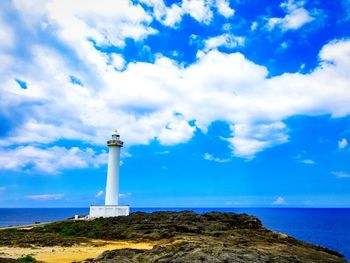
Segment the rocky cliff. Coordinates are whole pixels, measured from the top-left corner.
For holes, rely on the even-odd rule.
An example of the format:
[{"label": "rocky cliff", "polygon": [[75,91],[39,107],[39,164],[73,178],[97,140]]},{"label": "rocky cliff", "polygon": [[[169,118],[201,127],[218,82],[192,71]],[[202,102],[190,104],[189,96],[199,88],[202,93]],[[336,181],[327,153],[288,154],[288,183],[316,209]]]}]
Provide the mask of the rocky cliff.
[{"label": "rocky cliff", "polygon": [[85,260],[81,262],[180,262],[189,262],[193,263],[200,262],[250,262],[255,263],[264,262],[317,263],[346,262],[342,255],[335,251],[301,241],[287,235],[270,231],[263,226],[258,218],[244,214],[214,212],[201,214],[197,214],[191,211],[177,212],[132,213],[129,217],[101,218],[89,221],[78,221],[70,220],[53,223],[25,230],[6,230],[0,231],[0,245],[13,246],[69,246],[82,242],[89,242],[89,239],[118,240],[126,240],[131,242],[152,241],[155,245],[151,250],[123,249],[106,251],[96,258]]},{"label": "rocky cliff", "polygon": [[[340,254],[332,250],[297,240],[284,234],[274,232],[264,228],[258,218],[244,214],[224,213],[215,212],[202,214],[197,214],[190,211],[183,212],[161,212],[149,214],[143,213],[136,213],[124,218],[96,219],[109,225],[114,225],[106,235],[107,238],[118,239],[122,238],[134,240],[158,240],[159,244],[150,250],[140,250],[124,249],[105,252],[95,259],[90,259],[82,262],[177,262],[190,263],[201,262],[250,262],[254,263],[265,262],[291,262],[295,263],[300,262],[310,263],[315,262],[346,262]],[[103,234],[96,230],[97,237]]]}]

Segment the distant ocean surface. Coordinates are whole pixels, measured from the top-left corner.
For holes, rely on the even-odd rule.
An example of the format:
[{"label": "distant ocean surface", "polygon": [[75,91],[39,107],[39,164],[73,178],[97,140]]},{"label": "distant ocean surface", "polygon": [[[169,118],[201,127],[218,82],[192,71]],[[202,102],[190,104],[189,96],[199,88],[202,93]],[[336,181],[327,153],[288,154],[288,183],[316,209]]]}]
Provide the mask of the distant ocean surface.
[{"label": "distant ocean surface", "polygon": [[[171,211],[192,210],[199,213],[214,211],[244,213],[257,216],[263,222],[264,226],[269,229],[284,233],[305,241],[333,249],[341,253],[350,261],[350,209],[342,209],[334,208],[330,209],[306,208],[131,208],[131,212],[142,211],[142,212],[165,211]],[[85,215],[89,213],[89,208],[0,208],[0,227],[12,226],[30,224],[37,222],[47,222],[65,219],[72,217],[76,214],[81,215]]]}]

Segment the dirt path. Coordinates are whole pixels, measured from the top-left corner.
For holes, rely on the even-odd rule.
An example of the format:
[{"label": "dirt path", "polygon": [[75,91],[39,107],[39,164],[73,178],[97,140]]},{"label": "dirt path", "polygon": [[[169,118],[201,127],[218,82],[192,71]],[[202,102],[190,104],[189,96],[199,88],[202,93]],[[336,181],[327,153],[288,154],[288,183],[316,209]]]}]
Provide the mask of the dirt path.
[{"label": "dirt path", "polygon": [[14,247],[0,247],[0,256],[5,257],[17,258],[26,255],[31,255],[38,260],[49,263],[68,263],[76,261],[80,261],[89,258],[93,258],[99,255],[104,251],[109,250],[126,248],[143,249],[151,249],[155,243],[146,242],[136,243],[132,242],[120,241],[114,241],[92,240],[91,243],[85,243],[77,245],[70,247],[62,247],[58,246],[48,247],[24,248]]}]

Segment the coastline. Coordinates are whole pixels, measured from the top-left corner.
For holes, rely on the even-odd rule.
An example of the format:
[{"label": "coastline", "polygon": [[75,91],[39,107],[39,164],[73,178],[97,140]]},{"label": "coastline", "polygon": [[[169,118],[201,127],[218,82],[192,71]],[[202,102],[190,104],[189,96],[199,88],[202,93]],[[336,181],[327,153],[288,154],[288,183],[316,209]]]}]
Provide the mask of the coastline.
[{"label": "coastline", "polygon": [[16,226],[10,226],[0,227],[0,230],[13,229],[19,229],[26,230],[26,229],[28,230],[33,228],[33,227],[46,225],[52,223],[60,222],[61,221],[65,221],[63,220],[58,220],[60,221],[43,222],[31,224],[20,225]]},{"label": "coastline", "polygon": [[[347,227],[350,221],[350,208],[217,208],[213,207],[211,208],[188,208],[185,210],[192,210],[198,213],[204,213],[212,211],[224,212],[245,213],[256,216],[262,221],[264,226],[275,231],[287,234],[301,240],[340,251],[350,261],[350,246],[346,245],[350,243],[350,228]],[[31,222],[39,221],[44,222],[54,222],[70,218],[76,214],[83,215],[88,213],[88,208],[6,208],[0,209],[0,225],[26,225]],[[156,211],[181,211],[185,208],[131,208],[131,212],[138,212],[138,211],[150,213]]]},{"label": "coastline", "polygon": [[[244,214],[237,214],[221,212],[214,212],[202,214],[197,214],[190,211],[175,212],[134,213],[127,217],[98,219],[86,221],[80,220],[69,220],[17,228],[12,228],[0,230],[0,240],[2,248],[1,252],[11,251],[12,254],[2,254],[14,258],[22,253],[29,253],[47,262],[51,262],[50,257],[55,260],[65,254],[69,254],[68,263],[74,256],[76,261],[92,257],[99,258],[100,262],[105,262],[104,258],[121,258],[133,260],[137,258],[144,258],[150,262],[160,256],[169,258],[169,263],[176,259],[180,262],[191,262],[198,256],[208,258],[212,257],[214,253],[223,262],[225,257],[230,258],[248,257],[244,262],[262,262],[268,258],[286,260],[276,262],[293,262],[297,259],[301,262],[347,262],[338,252],[298,240],[285,234],[265,229],[258,218]],[[184,255],[183,251],[187,251]]]},{"label": "coastline", "polygon": [[84,260],[88,258],[94,258],[96,257],[105,251],[109,250],[122,249],[140,249],[144,250],[151,249],[155,245],[151,242],[141,242],[139,243],[123,241],[90,240],[88,243],[84,243],[71,246],[67,247],[61,246],[39,247],[12,247],[8,246],[0,247],[0,253],[1,257],[10,258],[16,259],[26,255],[31,255],[37,260],[43,262],[52,263],[56,262],[65,263],[69,263]]}]

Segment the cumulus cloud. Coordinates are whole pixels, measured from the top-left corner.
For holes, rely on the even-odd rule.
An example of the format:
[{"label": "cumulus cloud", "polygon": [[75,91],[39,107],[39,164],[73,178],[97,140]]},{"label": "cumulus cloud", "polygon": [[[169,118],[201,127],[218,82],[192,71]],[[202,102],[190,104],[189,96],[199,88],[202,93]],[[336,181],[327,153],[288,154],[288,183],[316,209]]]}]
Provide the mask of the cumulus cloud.
[{"label": "cumulus cloud", "polygon": [[315,161],[311,159],[304,159],[306,160],[302,160],[299,162],[306,164],[311,164],[309,165],[315,164]]},{"label": "cumulus cloud", "polygon": [[228,139],[232,146],[235,155],[241,157],[249,158],[249,159],[253,158],[256,153],[261,151],[266,148],[276,145],[284,143],[288,141],[288,136],[286,133],[286,125],[281,122],[273,122],[275,123],[257,124],[254,125],[245,123],[241,123],[234,125],[231,129],[233,130],[232,137]]},{"label": "cumulus cloud", "polygon": [[253,22],[252,23],[250,27],[251,31],[255,31],[257,29],[258,25],[259,24],[255,21]]},{"label": "cumulus cloud", "polygon": [[105,191],[101,190],[94,196],[97,198],[103,198],[104,194],[104,192]]},{"label": "cumulus cloud", "polygon": [[339,142],[338,140],[338,145],[339,149],[343,149],[347,147],[348,145],[348,141],[344,138],[342,138]]},{"label": "cumulus cloud", "polygon": [[279,197],[276,198],[272,203],[272,204],[277,205],[283,205],[287,204],[287,203],[284,198],[284,197],[279,196]]},{"label": "cumulus cloud", "polygon": [[25,196],[26,199],[38,201],[42,201],[59,200],[61,199],[65,196],[62,194],[42,194],[38,195],[29,195]]},{"label": "cumulus cloud", "polygon": [[121,56],[123,55],[117,54],[113,54],[110,56],[111,62],[110,60],[111,65],[113,65],[116,69],[121,70],[123,69],[125,65],[125,61],[123,57]]},{"label": "cumulus cloud", "polygon": [[131,197],[131,193],[130,192],[128,193],[119,193],[118,197],[122,199],[128,198]]},{"label": "cumulus cloud", "polygon": [[[236,156],[252,158],[259,151],[288,141],[288,130],[282,120],[296,114],[306,114],[313,115],[330,113],[334,116],[343,116],[349,113],[349,93],[347,87],[348,77],[350,41],[337,41],[326,45],[320,52],[320,65],[312,73],[306,74],[294,73],[268,78],[266,68],[249,61],[240,53],[227,54],[214,50],[202,55],[196,63],[185,68],[168,58],[161,56],[153,63],[130,62],[123,72],[107,70],[98,77],[106,84],[98,89],[91,88],[92,83],[83,79],[84,87],[73,87],[67,79],[72,69],[55,53],[36,47],[33,71],[43,72],[40,76],[29,72],[21,78],[29,81],[28,90],[17,89],[13,80],[4,81],[2,103],[9,113],[24,105],[27,110],[20,126],[0,141],[0,145],[23,143],[49,143],[61,138],[70,139],[78,139],[104,145],[106,134],[110,133],[111,123],[118,127],[129,145],[149,143],[153,139],[157,139],[163,144],[173,144],[189,141],[196,127],[205,132],[207,125],[218,119],[225,120],[231,124],[232,136],[228,139]],[[60,122],[49,116],[60,116]],[[195,119],[194,126],[188,123]],[[335,78],[338,85],[333,86]]]},{"label": "cumulus cloud", "polygon": [[227,158],[225,159],[213,156],[212,154],[206,153],[204,155],[204,159],[210,161],[218,162],[219,163],[225,163],[230,161],[231,160]]},{"label": "cumulus cloud", "polygon": [[304,150],[302,153],[295,156],[294,158],[297,162],[308,165],[312,165],[316,163],[315,161],[309,158],[307,158],[305,157],[306,153]]},{"label": "cumulus cloud", "polygon": [[160,142],[164,145],[173,145],[175,144],[187,142],[188,140],[192,138],[193,133],[195,129],[195,127],[190,126],[188,122],[185,119],[181,120],[177,119],[179,118],[174,118],[174,121],[170,122],[164,127],[161,130],[158,136],[157,137]]},{"label": "cumulus cloud", "polygon": [[[117,196],[120,196],[118,197],[122,199],[129,198],[131,195],[131,193],[125,193],[127,194],[121,193]],[[104,196],[104,192],[105,191],[101,190],[95,195],[95,199],[96,198],[102,199]]]},{"label": "cumulus cloud", "polygon": [[310,15],[309,11],[307,10],[303,7],[304,3],[303,1],[291,0],[289,0],[282,3],[281,6],[287,14],[285,16],[281,18],[277,17],[269,18],[267,23],[267,27],[271,30],[275,28],[275,27],[279,27],[284,31],[291,30],[295,30],[312,21],[316,18]]},{"label": "cumulus cloud", "polygon": [[210,2],[211,1],[203,0],[183,0],[182,5],[183,10],[190,15],[196,20],[203,23],[207,24],[211,21],[213,14],[210,8],[211,7]]},{"label": "cumulus cloud", "polygon": [[1,12],[0,15],[0,49],[8,49],[13,47],[15,41],[14,38],[15,36],[12,28],[6,23],[2,17]]},{"label": "cumulus cloud", "polygon": [[76,147],[68,148],[55,146],[50,148],[40,148],[32,146],[20,146],[13,149],[0,149],[0,169],[6,170],[23,171],[37,171],[45,173],[54,174],[58,173],[61,169],[87,168],[88,167],[98,167],[107,162],[107,153],[102,153],[98,154],[90,148],[82,150]]},{"label": "cumulus cloud", "polygon": [[204,43],[204,51],[206,52],[210,50],[214,49],[221,46],[229,48],[234,48],[238,46],[243,46],[245,42],[245,38],[244,37],[234,36],[230,34],[224,34],[218,36],[207,39]]},{"label": "cumulus cloud", "polygon": [[213,13],[212,9],[215,8],[217,9],[218,13],[226,18],[228,18],[234,15],[234,9],[231,8],[228,1],[224,0],[218,0],[214,1],[210,0],[183,0],[177,4],[173,3],[170,7],[165,4],[163,0],[141,0],[141,2],[147,6],[152,8],[152,15],[165,26],[176,27],[181,21],[184,15],[188,15],[200,23],[207,24],[211,22],[213,17]]},{"label": "cumulus cloud", "polygon": [[[120,57],[104,53],[94,47],[93,42],[102,45],[122,45],[127,36],[139,41],[153,32],[149,25],[152,19],[139,5],[121,1],[119,8],[111,8],[106,2],[96,9],[91,5],[83,4],[69,5],[63,1],[44,2],[43,10],[30,6],[30,2],[17,0],[19,10],[31,25],[46,22],[60,42],[77,54],[71,59],[59,48],[45,46],[38,44],[28,46],[29,59],[15,58],[5,55],[8,63],[0,64],[0,69],[5,73],[0,75],[1,86],[0,108],[5,120],[16,120],[16,124],[0,140],[1,153],[0,166],[4,169],[26,169],[33,166],[37,170],[55,173],[60,169],[81,168],[103,163],[104,153],[96,153],[86,149],[54,147],[43,146],[62,139],[77,140],[97,145],[105,145],[106,138],[114,128],[118,128],[126,145],[147,144],[154,139],[167,146],[189,141],[196,130],[206,132],[208,126],[218,119],[230,124],[231,133],[226,140],[230,143],[233,155],[245,158],[251,158],[264,149],[288,142],[288,128],[283,120],[294,115],[313,115],[330,114],[336,118],[350,114],[350,94],[349,90],[350,72],[350,40],[334,41],[324,46],[319,54],[320,63],[311,73],[290,73],[268,78],[268,69],[251,61],[240,53],[223,53],[214,48],[202,53],[193,64],[185,66],[161,54],[156,57],[154,62],[126,62]],[[68,76],[76,76],[84,85],[74,85]],[[27,89],[21,89],[14,79],[20,79],[27,83]],[[73,162],[64,161],[67,155],[71,155]],[[29,160],[28,151],[34,158]]]},{"label": "cumulus cloud", "polygon": [[165,151],[155,152],[155,154],[158,154],[163,155],[170,154],[170,151],[168,150],[163,150]]},{"label": "cumulus cloud", "polygon": [[37,1],[15,0],[14,4],[22,18],[33,28],[42,28],[48,32],[53,32],[58,38],[75,51],[86,66],[93,67],[96,72],[102,69],[98,65],[105,64],[108,59],[106,55],[94,48],[94,45],[101,46],[114,46],[123,47],[125,44],[125,39],[130,38],[136,40],[141,40],[151,34],[155,34],[157,31],[149,26],[153,19],[145,11],[139,4],[134,4],[130,1],[126,0],[115,1],[111,0],[102,0],[98,2],[91,0],[78,0],[73,2],[68,0]]},{"label": "cumulus cloud", "polygon": [[176,25],[182,20],[182,16],[184,15],[184,11],[180,3],[180,5],[173,3],[170,8],[166,6],[163,0],[141,0],[140,2],[146,5],[147,6],[152,8],[152,14],[155,18],[156,19],[166,26],[174,27]]},{"label": "cumulus cloud", "polygon": [[216,2],[217,8],[220,14],[227,18],[228,18],[234,15],[235,11],[235,10],[231,8],[229,2],[225,0],[217,0]]},{"label": "cumulus cloud", "polygon": [[350,178],[350,174],[342,171],[335,171],[331,173],[336,176],[338,178]]}]

